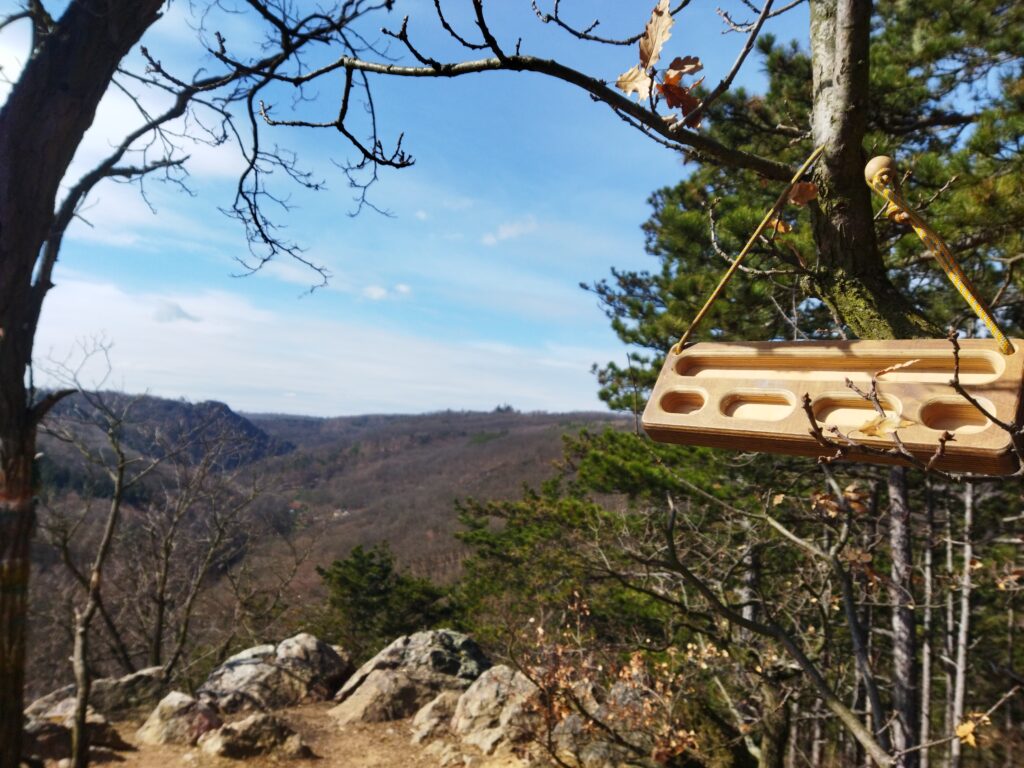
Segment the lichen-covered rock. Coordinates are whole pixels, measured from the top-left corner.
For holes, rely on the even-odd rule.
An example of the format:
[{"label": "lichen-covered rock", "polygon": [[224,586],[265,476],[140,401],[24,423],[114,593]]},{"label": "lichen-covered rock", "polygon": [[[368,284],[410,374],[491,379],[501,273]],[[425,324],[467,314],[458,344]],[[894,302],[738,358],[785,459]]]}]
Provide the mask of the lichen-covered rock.
[{"label": "lichen-covered rock", "polygon": [[378,722],[409,717],[444,690],[464,690],[490,665],[479,646],[466,635],[449,630],[433,630],[400,637],[361,667],[338,692],[334,699],[340,703],[330,711],[340,724],[355,722]]},{"label": "lichen-covered rock", "polygon": [[136,737],[140,743],[153,745],[162,744],[176,744],[193,746],[204,733],[219,728],[222,724],[222,720],[213,708],[180,691],[173,691],[161,700],[145,722],[136,732]]},{"label": "lichen-covered rock", "polygon": [[307,758],[313,756],[312,752],[291,727],[277,717],[266,714],[254,714],[244,719],[205,733],[199,740],[199,747],[202,752],[210,756],[236,759],[242,759],[272,753],[298,758]]},{"label": "lichen-covered rock", "polygon": [[214,705],[222,712],[235,712],[247,710],[270,710],[290,706],[306,701],[322,701],[330,698],[351,673],[351,661],[341,656],[330,646],[306,632],[285,640],[276,646],[268,644],[253,647],[232,656],[213,672],[197,691],[198,698]]},{"label": "lichen-covered rock", "polygon": [[413,744],[420,744],[433,739],[448,731],[452,717],[461,694],[458,690],[445,690],[417,711],[412,721],[412,735],[411,740]]},{"label": "lichen-covered rock", "polygon": [[491,668],[482,674],[460,697],[451,720],[451,731],[462,744],[473,746],[488,755],[492,754],[501,746],[511,746],[528,739],[536,723],[536,718],[531,709],[530,703],[537,690],[533,683],[521,673],[506,666],[500,665]]}]

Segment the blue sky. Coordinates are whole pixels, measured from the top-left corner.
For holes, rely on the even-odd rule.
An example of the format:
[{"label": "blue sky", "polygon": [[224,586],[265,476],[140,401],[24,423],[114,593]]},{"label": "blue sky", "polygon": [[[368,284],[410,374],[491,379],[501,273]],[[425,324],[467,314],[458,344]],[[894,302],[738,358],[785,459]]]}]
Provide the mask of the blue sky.
[{"label": "blue sky", "polygon": [[[650,212],[645,199],[654,189],[675,183],[687,172],[676,154],[649,141],[573,87],[533,75],[489,73],[448,81],[374,79],[375,99],[384,137],[403,134],[416,163],[411,169],[384,172],[371,198],[394,215],[386,217],[367,211],[351,219],[352,195],[332,162],[352,155],[336,133],[276,128],[264,135],[298,152],[303,165],[327,181],[327,191],[306,194],[285,186],[294,209],[278,218],[312,258],[334,274],[329,287],[307,294],[316,277],[294,262],[276,261],[255,276],[239,279],[234,259],[246,253],[243,232],[217,208],[229,204],[239,161],[237,147],[187,146],[192,196],[170,185],[147,184],[152,213],[135,186],[106,183],[96,189],[82,218],[71,226],[37,339],[37,378],[44,381],[53,361],[73,356],[77,340],[101,335],[112,343],[113,384],[132,392],[224,401],[239,410],[327,415],[491,408],[505,402],[524,410],[600,409],[590,365],[626,355],[593,297],[577,286],[606,276],[610,267],[655,268],[644,252],[640,226]],[[609,81],[636,62],[636,50],[580,44],[535,19],[528,0],[489,0],[486,9],[506,45],[522,36],[524,52],[555,57]],[[678,19],[665,55],[699,55],[711,83],[726,74],[744,39],[727,34],[711,3],[694,3]],[[187,74],[206,61],[192,28],[191,4],[178,0],[144,38],[150,52],[171,70]],[[111,92],[75,160],[69,179],[90,168],[137,118],[124,96]],[[642,27],[654,2],[562,2],[563,12],[583,23],[600,16],[607,34],[628,34]],[[399,1],[386,24],[396,29],[408,13],[413,40],[437,58],[461,56],[434,21],[432,0]],[[12,78],[25,54],[27,31],[15,26],[0,34],[0,66]],[[768,24],[768,30],[785,39],[806,37],[807,14],[803,7]],[[215,21],[230,43],[240,44],[258,31],[253,18],[238,14]],[[337,107],[337,81],[321,86],[305,114],[329,117]],[[752,56],[736,83],[757,90],[763,82],[760,62]],[[461,0],[448,0],[452,22],[471,35]],[[734,3],[722,5],[742,19],[750,14]]]}]

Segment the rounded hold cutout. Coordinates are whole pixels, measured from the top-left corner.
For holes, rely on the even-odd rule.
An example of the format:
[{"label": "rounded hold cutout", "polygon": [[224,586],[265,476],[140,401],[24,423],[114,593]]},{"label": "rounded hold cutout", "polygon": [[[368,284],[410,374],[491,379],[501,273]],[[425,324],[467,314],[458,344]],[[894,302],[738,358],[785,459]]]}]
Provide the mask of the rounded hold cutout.
[{"label": "rounded hold cutout", "polygon": [[704,406],[705,398],[701,393],[693,391],[671,391],[662,396],[660,403],[661,409],[669,413],[682,414],[689,414],[698,411]]},{"label": "rounded hold cutout", "polygon": [[[926,427],[939,431],[947,431],[954,434],[973,434],[981,432],[988,428],[991,423],[984,414],[968,402],[962,399],[949,398],[930,401],[921,408],[921,421]],[[984,398],[979,398],[979,403],[991,413],[995,410],[992,404]]]},{"label": "rounded hold cutout", "polygon": [[795,407],[795,401],[788,391],[768,391],[733,392],[724,396],[721,402],[721,411],[725,416],[734,418],[761,421],[778,421],[790,415]]},{"label": "rounded hold cutout", "polygon": [[[830,426],[835,426],[841,429],[857,429],[875,417],[877,413],[873,403],[865,399],[852,395],[828,395],[820,397],[813,402],[812,409],[816,420],[820,423]],[[886,416],[897,415],[900,411],[899,403],[885,396],[878,398]]]}]

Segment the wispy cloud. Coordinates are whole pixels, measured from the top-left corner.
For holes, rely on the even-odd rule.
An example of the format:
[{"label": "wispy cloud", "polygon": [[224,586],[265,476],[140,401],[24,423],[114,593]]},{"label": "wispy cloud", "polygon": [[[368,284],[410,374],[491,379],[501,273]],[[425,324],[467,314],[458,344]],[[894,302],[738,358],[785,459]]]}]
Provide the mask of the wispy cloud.
[{"label": "wispy cloud", "polygon": [[[480,343],[457,339],[441,340],[362,324],[325,320],[297,309],[284,312],[263,310],[237,294],[221,291],[141,294],[124,290],[112,283],[65,277],[46,305],[36,346],[39,359],[64,357],[78,338],[102,335],[111,340],[114,377],[126,390],[166,396],[224,400],[237,409],[332,415],[378,412],[420,412],[448,408],[488,409],[506,401],[521,409],[557,411],[600,408],[589,366],[593,361],[607,359],[608,350]],[[162,322],[154,317],[153,306],[182,306],[203,322]],[[395,366],[395,350],[402,350],[403,365]]]},{"label": "wispy cloud", "polygon": [[422,221],[427,221],[429,218],[429,214],[421,209],[416,211],[414,215],[417,220]]},{"label": "wispy cloud", "polygon": [[373,301],[379,301],[391,298],[410,295],[412,291],[411,287],[407,284],[403,283],[398,283],[390,289],[374,284],[368,285],[363,289],[362,294],[364,297]]},{"label": "wispy cloud", "polygon": [[522,218],[499,225],[495,231],[487,233],[481,238],[481,243],[487,246],[495,246],[500,242],[517,238],[536,231],[538,227],[537,221],[531,214]]},{"label": "wispy cloud", "polygon": [[153,319],[160,323],[168,323],[178,321],[200,322],[200,318],[187,312],[179,303],[167,300],[160,300],[158,304],[157,308],[153,314]]}]

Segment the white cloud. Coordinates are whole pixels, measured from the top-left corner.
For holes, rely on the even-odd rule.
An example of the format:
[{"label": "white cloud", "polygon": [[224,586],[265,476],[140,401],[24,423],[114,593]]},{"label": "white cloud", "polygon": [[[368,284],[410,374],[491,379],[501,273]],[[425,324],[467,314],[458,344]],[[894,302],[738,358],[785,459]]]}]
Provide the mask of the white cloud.
[{"label": "white cloud", "polygon": [[411,294],[412,290],[408,284],[403,283],[399,283],[394,286],[394,293],[401,295],[407,295]]},{"label": "white cloud", "polygon": [[[36,346],[38,361],[65,358],[78,338],[103,335],[112,342],[113,379],[128,391],[175,397],[224,400],[236,409],[329,415],[397,412],[412,413],[443,409],[488,409],[507,401],[522,409],[557,411],[600,408],[589,367],[594,360],[607,360],[612,349],[561,348],[541,343],[533,347],[488,344],[458,337],[441,340],[305,315],[300,304],[287,313],[262,310],[240,295],[222,291],[165,294],[128,292],[109,282],[92,281],[63,274],[45,306]],[[153,311],[164,303],[188,308],[188,313],[203,322],[159,322]],[[45,371],[39,371],[40,382],[45,385]],[[399,350],[403,364],[395,365]]]},{"label": "white cloud", "polygon": [[344,276],[337,274],[333,268],[316,254],[308,253],[303,256],[309,258],[314,264],[323,265],[328,273],[328,281],[326,286],[322,285],[321,275],[309,266],[286,255],[279,255],[266,263],[258,270],[257,274],[264,277],[269,277],[278,281],[299,286],[306,292],[311,289],[339,291],[345,293],[352,291],[352,287]]},{"label": "white cloud", "polygon": [[414,215],[417,220],[422,221],[426,221],[429,219],[429,215],[426,211],[422,210],[417,210]]},{"label": "white cloud", "polygon": [[503,223],[493,232],[488,233],[483,236],[481,240],[482,244],[489,246],[494,246],[503,241],[514,239],[533,232],[537,230],[538,226],[536,219],[531,215],[530,215],[514,221]]},{"label": "white cloud", "polygon": [[165,300],[161,300],[158,304],[157,308],[153,314],[153,319],[161,323],[168,323],[182,320],[192,322],[200,322],[199,318],[187,312],[181,305],[176,302]]},{"label": "white cloud", "polygon": [[388,290],[378,285],[369,285],[364,288],[362,292],[364,297],[374,301],[382,300],[388,297]]}]

